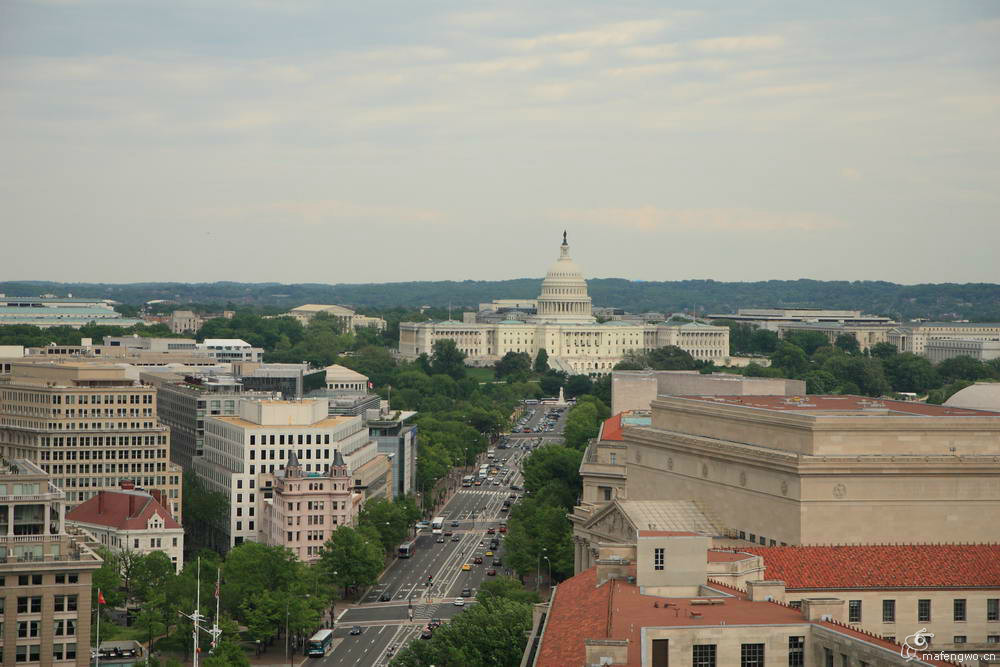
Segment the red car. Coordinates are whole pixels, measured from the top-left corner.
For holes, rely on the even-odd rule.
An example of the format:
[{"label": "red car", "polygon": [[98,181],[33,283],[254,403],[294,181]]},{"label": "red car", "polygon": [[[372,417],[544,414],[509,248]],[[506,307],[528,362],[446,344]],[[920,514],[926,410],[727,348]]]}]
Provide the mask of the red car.
[{"label": "red car", "polygon": [[479,556],[475,556],[477,557],[474,557],[473,562],[475,564],[482,564],[483,562],[483,558]]},{"label": "red car", "polygon": [[491,568],[486,571],[486,575],[491,576],[496,576],[497,572],[496,569]]},{"label": "red car", "polygon": [[491,527],[487,531],[487,535],[491,535],[496,534],[496,529]]},{"label": "red car", "polygon": [[501,525],[499,529],[499,532],[503,534],[507,533],[507,526],[505,525]]}]

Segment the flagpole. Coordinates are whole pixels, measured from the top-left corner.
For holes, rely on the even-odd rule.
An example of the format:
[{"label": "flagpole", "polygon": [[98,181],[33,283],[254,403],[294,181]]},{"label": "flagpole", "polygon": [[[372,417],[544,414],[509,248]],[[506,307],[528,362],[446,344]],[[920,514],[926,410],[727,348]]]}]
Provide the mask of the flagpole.
[{"label": "flagpole", "polygon": [[198,652],[199,648],[198,643],[198,633],[199,627],[198,622],[200,619],[200,556],[197,561],[197,573],[196,596],[196,607],[193,619],[193,667],[198,667],[199,661],[199,657]]},{"label": "flagpole", "polygon": [[97,611],[97,624],[96,637],[97,649],[95,653],[96,656],[95,667],[99,667],[100,663],[100,610],[102,595],[100,587],[98,590]]}]

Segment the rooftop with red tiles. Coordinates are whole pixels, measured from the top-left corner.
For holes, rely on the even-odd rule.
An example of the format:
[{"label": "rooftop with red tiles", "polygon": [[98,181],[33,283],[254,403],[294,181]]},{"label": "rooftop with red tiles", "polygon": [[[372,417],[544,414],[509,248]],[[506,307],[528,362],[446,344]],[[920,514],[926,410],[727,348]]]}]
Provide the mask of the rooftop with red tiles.
[{"label": "rooftop with red tiles", "polygon": [[740,551],[761,555],[764,561],[766,579],[786,581],[786,589],[816,590],[871,589],[991,588],[1000,589],[1000,544],[974,545],[909,545],[741,547]]},{"label": "rooftop with red tiles", "polygon": [[[534,667],[562,667],[584,665],[586,661],[585,639],[628,640],[630,648],[626,665],[636,667],[642,665],[641,632],[644,627],[719,627],[725,625],[810,625],[801,611],[779,603],[749,601],[742,592],[713,582],[708,586],[730,595],[720,604],[700,604],[694,601],[706,598],[666,598],[642,594],[638,586],[619,580],[612,580],[596,587],[596,568],[591,568],[559,584],[555,592]],[[898,645],[836,623],[816,622],[818,624],[897,653]]]},{"label": "rooftop with red tiles", "polygon": [[149,521],[154,515],[159,515],[166,529],[177,529],[181,527],[166,508],[151,495],[140,491],[120,490],[101,490],[98,494],[67,512],[66,519],[70,521],[117,528],[121,530],[145,530]]},{"label": "rooftop with red tiles", "polygon": [[1000,413],[907,401],[901,401],[850,395],[765,396],[716,396],[684,395],[673,397],[710,403],[728,405],[767,410],[810,413],[816,414],[846,412],[884,416],[1000,417]]}]

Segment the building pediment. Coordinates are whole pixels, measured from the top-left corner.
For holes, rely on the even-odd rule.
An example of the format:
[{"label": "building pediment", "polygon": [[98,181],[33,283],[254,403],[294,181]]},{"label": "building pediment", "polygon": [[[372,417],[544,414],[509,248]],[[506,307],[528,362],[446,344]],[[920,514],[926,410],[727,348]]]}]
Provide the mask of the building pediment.
[{"label": "building pediment", "polygon": [[636,539],[636,527],[617,501],[612,501],[600,510],[588,521],[584,524],[584,528],[591,533],[606,538],[610,541],[631,543]]}]

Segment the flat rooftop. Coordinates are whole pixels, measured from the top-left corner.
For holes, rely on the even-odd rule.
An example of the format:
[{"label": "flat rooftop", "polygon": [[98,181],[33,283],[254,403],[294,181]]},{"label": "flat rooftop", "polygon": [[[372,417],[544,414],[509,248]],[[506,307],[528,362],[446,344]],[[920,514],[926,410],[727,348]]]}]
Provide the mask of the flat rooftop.
[{"label": "flat rooftop", "polygon": [[234,416],[212,416],[211,419],[216,419],[242,428],[251,429],[308,429],[331,428],[358,418],[351,416],[336,416],[328,417],[313,423],[303,424],[260,424]]},{"label": "flat rooftop", "polygon": [[1000,417],[1000,412],[977,410],[916,402],[878,399],[863,396],[845,395],[767,396],[717,396],[683,395],[676,398],[698,401],[711,404],[731,406],[762,410],[810,414],[818,416],[835,416],[846,413],[850,416],[871,416],[984,417]]}]

